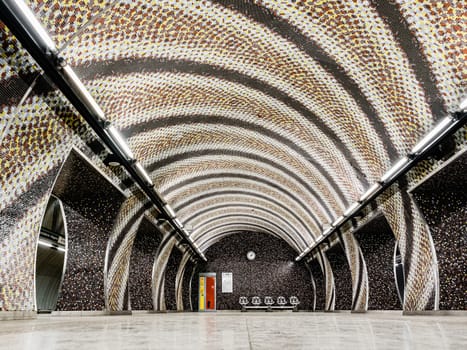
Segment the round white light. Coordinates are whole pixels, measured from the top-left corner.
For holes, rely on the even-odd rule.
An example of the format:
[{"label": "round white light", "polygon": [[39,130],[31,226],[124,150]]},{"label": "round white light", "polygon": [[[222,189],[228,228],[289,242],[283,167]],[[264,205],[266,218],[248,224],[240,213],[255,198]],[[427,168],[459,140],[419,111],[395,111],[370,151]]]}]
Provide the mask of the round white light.
[{"label": "round white light", "polygon": [[256,255],[254,251],[249,251],[247,254],[247,259],[251,261],[255,259]]}]

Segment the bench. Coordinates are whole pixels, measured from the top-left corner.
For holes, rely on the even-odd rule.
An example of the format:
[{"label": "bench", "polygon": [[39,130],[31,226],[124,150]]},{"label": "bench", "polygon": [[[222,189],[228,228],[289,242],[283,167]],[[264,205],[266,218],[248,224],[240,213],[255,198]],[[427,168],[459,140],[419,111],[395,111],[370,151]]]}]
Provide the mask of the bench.
[{"label": "bench", "polygon": [[254,296],[251,301],[251,306],[247,297],[242,296],[239,298],[239,302],[242,307],[241,311],[245,312],[249,310],[264,310],[267,312],[271,312],[275,310],[291,310],[297,312],[298,310],[299,300],[296,296],[292,296],[289,298],[290,304],[288,305],[286,297],[279,296],[276,303],[279,304],[273,306],[274,302],[273,298],[268,296],[264,298],[264,305],[262,305],[261,298],[257,296]]}]

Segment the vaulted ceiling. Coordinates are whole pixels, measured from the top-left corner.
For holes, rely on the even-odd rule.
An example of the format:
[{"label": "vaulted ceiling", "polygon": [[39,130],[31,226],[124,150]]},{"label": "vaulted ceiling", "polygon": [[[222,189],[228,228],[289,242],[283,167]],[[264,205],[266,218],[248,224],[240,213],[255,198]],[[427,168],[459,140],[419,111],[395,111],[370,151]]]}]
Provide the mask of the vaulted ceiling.
[{"label": "vaulted ceiling", "polygon": [[299,252],[314,242],[325,226],[337,217],[394,163],[410,149],[446,113],[454,110],[465,93],[467,52],[465,48],[467,19],[465,1],[267,1],[47,1],[29,1],[30,6],[47,29],[63,55],[77,72],[107,116],[125,135],[131,148],[149,173],[158,190],[176,211],[181,221],[193,229],[192,236],[202,248],[226,234],[240,230],[266,232],[283,238]]}]

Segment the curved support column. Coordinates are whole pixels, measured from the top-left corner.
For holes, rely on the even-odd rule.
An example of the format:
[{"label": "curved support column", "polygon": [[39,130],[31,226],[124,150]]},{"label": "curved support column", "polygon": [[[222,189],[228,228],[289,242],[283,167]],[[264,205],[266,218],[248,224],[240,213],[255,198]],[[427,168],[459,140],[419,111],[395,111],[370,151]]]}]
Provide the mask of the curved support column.
[{"label": "curved support column", "polygon": [[136,196],[132,196],[124,202],[121,208],[107,245],[104,273],[105,303],[106,310],[111,311],[121,311],[130,309],[128,290],[128,283],[130,264],[131,251],[133,246],[134,240],[145,211],[143,203]]},{"label": "curved support column", "polygon": [[177,311],[184,311],[183,294],[183,287],[184,289],[183,283],[184,277],[188,263],[190,260],[191,255],[187,250],[184,254],[178,269],[176,277],[176,299]]},{"label": "curved support column", "polygon": [[172,250],[176,242],[176,238],[172,235],[171,235],[169,231],[164,231],[164,237],[157,253],[153,267],[152,280],[152,297],[153,299],[154,311],[162,312],[166,311],[165,297],[164,293],[165,273],[168,261]]},{"label": "curved support column", "polygon": [[415,203],[411,197],[404,189],[400,189],[398,185],[394,185],[383,195],[379,202],[398,243],[403,261],[405,273],[405,288],[403,310],[406,311],[437,310],[439,301],[439,283],[436,253],[429,229]]},{"label": "curved support column", "polygon": [[189,305],[190,311],[192,311],[194,310],[192,297],[193,295],[193,280],[198,276],[195,276],[195,275],[197,271],[197,263],[195,263],[194,265],[193,263],[192,269],[190,273],[189,286],[189,294],[188,292],[189,300]]},{"label": "curved support column", "polygon": [[360,312],[367,311],[368,307],[369,290],[368,287],[368,277],[366,265],[362,252],[359,245],[352,232],[348,231],[341,235],[340,239],[347,258],[351,273],[352,281],[352,311]]},{"label": "curved support column", "polygon": [[321,267],[323,273],[325,284],[325,304],[324,311],[334,311],[335,305],[335,287],[334,278],[331,266],[329,261],[325,254],[324,254],[320,247],[318,257],[318,261]]}]

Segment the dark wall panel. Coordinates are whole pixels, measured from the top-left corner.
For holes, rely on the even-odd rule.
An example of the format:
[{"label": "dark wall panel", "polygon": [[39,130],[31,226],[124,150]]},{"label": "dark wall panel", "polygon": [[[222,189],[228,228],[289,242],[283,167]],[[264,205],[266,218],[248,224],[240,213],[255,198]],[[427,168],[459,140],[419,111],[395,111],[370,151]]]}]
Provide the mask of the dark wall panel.
[{"label": "dark wall panel", "polygon": [[440,309],[447,310],[467,310],[467,198],[467,171],[467,152],[419,186],[413,194],[430,228],[435,246],[438,261],[440,285]]},{"label": "dark wall panel", "polygon": [[170,255],[167,265],[165,275],[164,293],[166,306],[166,310],[177,310],[176,299],[176,277],[183,255],[178,248],[174,246]]},{"label": "dark wall panel", "polygon": [[143,219],[136,235],[130,261],[130,270],[129,281],[131,308],[134,310],[153,310],[152,293],[152,272],[155,256],[162,239],[162,236],[154,225],[146,219]]},{"label": "dark wall panel", "polygon": [[123,200],[123,196],[97,172],[84,161],[76,153],[71,153],[64,165],[55,185],[53,193],[62,200],[64,207],[68,233],[68,252],[66,268],[62,289],[57,305],[57,310],[104,310],[104,277],[103,273],[107,241],[120,206]]},{"label": "dark wall panel", "polygon": [[189,311],[191,310],[190,303],[190,286],[191,278],[193,271],[195,267],[194,263],[193,263],[189,261],[187,264],[183,278],[183,287],[182,291],[183,301],[183,305],[184,311]]},{"label": "dark wall panel", "polygon": [[[297,254],[287,243],[269,235],[249,232],[242,232],[228,237],[210,247],[205,254],[208,260],[203,272],[217,272],[217,309],[222,310],[231,309],[235,310],[241,308],[238,302],[241,295],[251,297],[257,295],[261,297],[270,296],[276,298],[281,295],[287,297],[294,295],[298,296],[301,302],[299,309],[312,309],[313,295],[310,274],[303,263],[297,263],[293,260]],[[233,293],[222,293],[221,278],[221,272],[233,272]],[[246,254],[251,250],[256,253],[256,259],[252,261],[247,261]],[[193,290],[197,299],[198,289]]]},{"label": "dark wall panel", "polygon": [[325,304],[325,288],[324,277],[319,263],[315,260],[310,263],[310,269],[313,276],[315,282],[316,294],[316,310],[324,310]]},{"label": "dark wall panel", "polygon": [[199,283],[198,275],[202,272],[207,270],[204,262],[199,262],[195,267],[195,271],[191,282],[192,284],[192,293],[191,297],[193,309],[193,311],[198,311],[199,307],[198,301]]},{"label": "dark wall panel", "polygon": [[335,310],[350,310],[352,303],[352,282],[350,269],[347,261],[345,253],[340,245],[341,244],[335,244],[331,249],[326,252],[326,254],[330,262],[331,266],[334,276],[336,297],[335,306]]},{"label": "dark wall panel", "polygon": [[358,240],[367,266],[369,285],[369,299],[368,310],[399,310],[402,308],[397,293],[395,282],[393,269],[394,267],[393,258],[395,243],[395,239],[391,229],[386,219],[382,216],[378,216],[360,228],[355,234],[356,239]]}]

